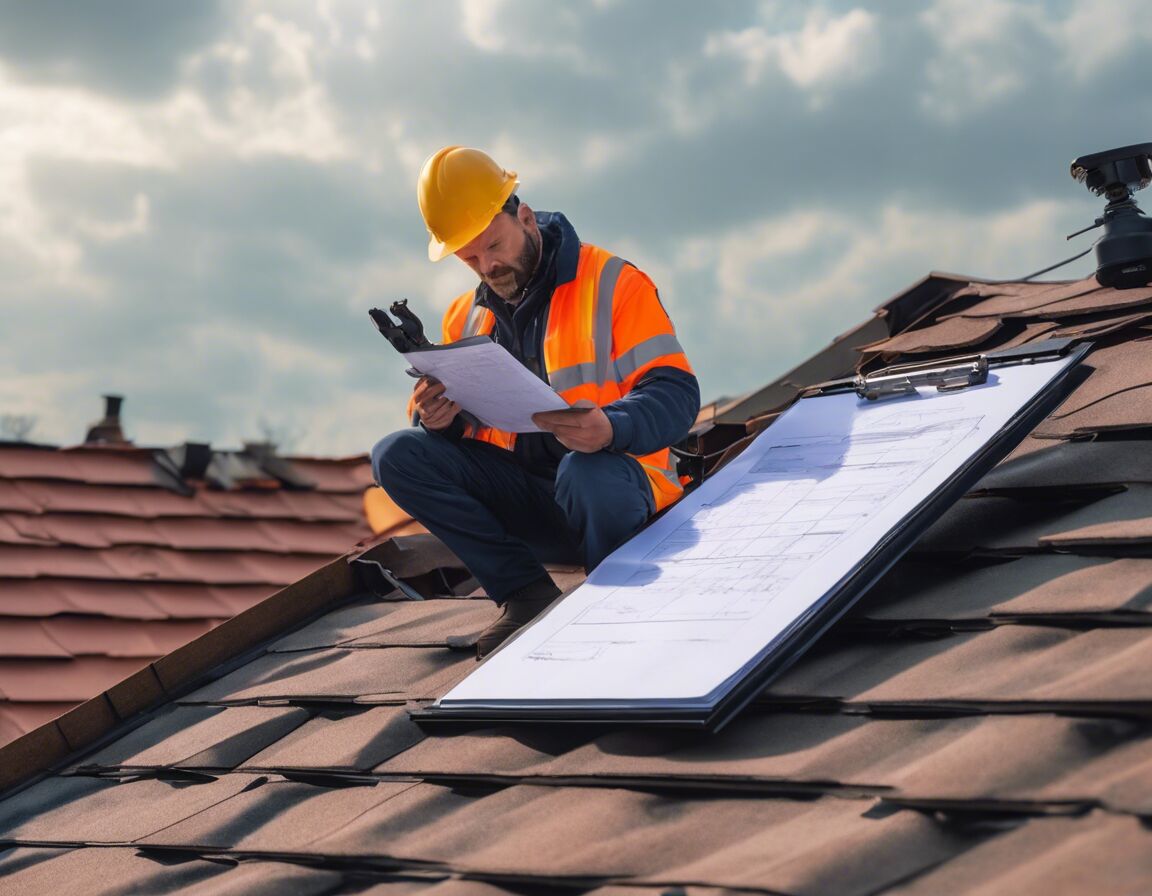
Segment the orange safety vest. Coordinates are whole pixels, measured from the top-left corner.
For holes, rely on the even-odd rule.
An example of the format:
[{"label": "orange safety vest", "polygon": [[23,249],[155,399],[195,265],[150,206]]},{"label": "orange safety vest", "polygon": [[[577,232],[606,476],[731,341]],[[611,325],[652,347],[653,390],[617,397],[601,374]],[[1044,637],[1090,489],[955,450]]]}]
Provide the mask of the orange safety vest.
[{"label": "orange safety vest", "polygon": [[[547,382],[570,404],[585,398],[602,407],[623,397],[651,368],[665,366],[693,372],[651,280],[634,266],[598,247],[582,243],[575,278],[556,287],[550,302],[544,340],[544,363]],[[492,333],[496,318],[490,310],[476,303],[475,289],[455,298],[443,320],[443,342]],[[668,447],[637,458],[647,475],[658,512],[682,496],[683,485]],[[517,435],[488,427],[469,427],[465,435],[512,450]]]}]

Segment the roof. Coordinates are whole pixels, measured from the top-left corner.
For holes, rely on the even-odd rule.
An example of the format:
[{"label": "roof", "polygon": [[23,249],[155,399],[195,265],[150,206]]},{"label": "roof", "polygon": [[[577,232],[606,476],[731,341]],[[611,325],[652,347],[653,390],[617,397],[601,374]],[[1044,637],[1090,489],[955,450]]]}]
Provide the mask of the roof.
[{"label": "roof", "polygon": [[67,449],[0,441],[0,744],[34,729],[341,554],[370,534],[362,509],[362,494],[371,481],[366,459],[283,458],[255,448],[242,452],[203,451],[204,469],[191,476],[181,475],[186,447],[172,450],[89,446]]},{"label": "roof", "polygon": [[0,774],[9,791],[0,808],[0,874],[21,893],[48,893],[81,876],[111,891],[195,888],[204,893],[249,892],[257,880],[276,892],[653,894],[669,887],[799,894],[929,894],[963,892],[1142,892],[1152,874],[1152,644],[1152,409],[1148,320],[1152,292],[1100,290],[1093,282],[993,284],[937,275],[948,287],[918,307],[902,294],[879,311],[890,335],[861,341],[851,363],[839,343],[811,366],[820,371],[997,347],[1058,334],[1092,333],[1094,373],[995,470],[941,518],[856,608],[731,724],[716,734],[607,727],[421,729],[406,710],[440,695],[475,666],[469,653],[449,647],[450,636],[477,632],[495,613],[488,601],[461,598],[464,574],[429,536],[388,540],[362,557],[385,566],[434,599],[408,603],[384,585],[374,594],[356,562],[335,561],[0,752]]}]

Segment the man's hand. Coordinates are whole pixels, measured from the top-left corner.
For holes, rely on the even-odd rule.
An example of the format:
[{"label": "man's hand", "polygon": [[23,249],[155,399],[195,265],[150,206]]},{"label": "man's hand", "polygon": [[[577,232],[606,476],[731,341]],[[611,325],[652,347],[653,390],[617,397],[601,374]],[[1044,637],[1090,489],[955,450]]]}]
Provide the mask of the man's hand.
[{"label": "man's hand", "polygon": [[429,377],[421,377],[415,385],[413,395],[414,405],[420,420],[427,430],[438,431],[446,429],[460,412],[460,406],[444,397],[445,387],[438,381]]},{"label": "man's hand", "polygon": [[593,453],[603,449],[610,445],[614,434],[610,420],[601,408],[586,400],[582,400],[573,405],[573,409],[539,413],[532,415],[533,422],[544,431],[551,433],[568,449],[585,453]]}]

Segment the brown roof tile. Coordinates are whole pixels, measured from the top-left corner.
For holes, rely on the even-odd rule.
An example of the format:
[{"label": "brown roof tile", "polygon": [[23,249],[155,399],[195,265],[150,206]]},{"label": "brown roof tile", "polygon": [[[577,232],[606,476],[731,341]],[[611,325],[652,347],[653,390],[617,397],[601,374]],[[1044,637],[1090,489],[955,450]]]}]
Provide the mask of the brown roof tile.
[{"label": "brown roof tile", "polygon": [[1091,615],[1114,618],[1127,614],[1145,614],[1152,611],[1152,558],[1092,558],[1072,555],[1030,555],[985,565],[951,564],[922,560],[902,560],[852,611],[855,617],[892,622],[938,620],[946,622],[969,619],[1013,619],[1031,616],[1068,617]]},{"label": "brown roof tile", "polygon": [[62,659],[0,659],[0,697],[12,702],[54,703],[61,704],[78,703],[109,688],[148,663],[140,658],[105,657]]},{"label": "brown roof tile", "polygon": [[244,766],[250,770],[275,770],[298,769],[321,771],[351,771],[368,772],[384,761],[407,750],[424,739],[424,733],[409,719],[407,707],[385,707],[381,706],[350,713],[330,710],[322,713],[245,762]]},{"label": "brown roof tile", "polygon": [[1152,486],[1132,484],[1123,492],[1094,503],[1062,521],[1058,531],[1051,530],[1040,537],[1040,545],[1068,551],[1071,547],[1096,548],[1126,544],[1138,545],[1152,543]]},{"label": "brown roof tile", "polygon": [[211,629],[223,619],[203,619],[148,621],[109,619],[86,619],[70,616],[45,619],[39,623],[52,639],[74,657],[86,656],[134,657],[148,659],[164,655]]},{"label": "brown roof tile", "polygon": [[58,703],[54,702],[37,703],[33,702],[13,703],[0,701],[0,724],[20,734],[32,731],[50,722],[71,706],[71,702]]},{"label": "brown roof tile", "polygon": [[0,823],[9,841],[59,843],[73,842],[125,844],[138,840],[194,815],[258,782],[258,777],[237,774],[194,784],[146,779],[121,781],[82,777],[59,777],[45,780],[0,804]]},{"label": "brown roof tile", "polygon": [[1098,812],[1084,818],[1052,818],[1031,820],[1017,829],[990,840],[951,861],[889,892],[903,896],[934,896],[941,893],[1134,893],[1145,890],[1152,875],[1152,834],[1138,820]]},{"label": "brown roof tile", "polygon": [[[40,546],[73,546],[97,548],[125,545],[168,547],[180,550],[203,550],[207,549],[283,553],[320,553],[331,555],[343,553],[365,535],[364,526],[347,520],[334,523],[312,524],[286,520],[251,520],[195,518],[177,518],[152,520],[89,514],[56,513],[51,515],[29,516],[10,514],[0,518],[0,543],[33,544]],[[17,537],[11,540],[6,536],[10,529]]]},{"label": "brown roof tile", "polygon": [[67,892],[77,887],[99,885],[102,893],[127,893],[204,892],[199,888],[216,878],[231,874],[229,866],[207,861],[195,861],[176,864],[167,863],[142,855],[133,847],[108,847],[65,849],[22,847],[0,855],[0,874],[14,893],[36,893]]},{"label": "brown roof tile", "polygon": [[183,618],[188,619],[229,617],[268,596],[268,585],[207,585],[203,583],[145,583],[80,579],[39,578],[26,580],[13,579],[5,581],[0,592],[0,617],[48,617],[65,613],[75,613],[87,616],[133,619]]},{"label": "brown roof tile", "polygon": [[1152,427],[1152,386],[1144,385],[1132,387],[1103,397],[1094,403],[1061,417],[1051,417],[1034,433],[1040,438],[1064,438]]},{"label": "brown roof tile", "polygon": [[454,654],[442,648],[405,648],[372,649],[325,649],[293,652],[289,654],[269,654],[254,660],[235,672],[190,694],[183,702],[252,702],[258,700],[295,698],[368,703],[393,703],[432,697],[455,678],[464,674],[475,660],[466,654]]},{"label": "brown roof tile", "polygon": [[1152,732],[1144,721],[1071,719],[1057,715],[973,716],[954,718],[888,719],[855,715],[782,712],[744,716],[719,736],[687,732],[617,731],[587,740],[587,735],[494,729],[448,738],[429,738],[377,767],[378,774],[461,779],[497,776],[520,781],[580,782],[589,786],[649,785],[691,793],[724,788],[765,793],[808,790],[845,796],[869,792],[887,799],[943,806],[956,801],[1032,803],[1037,811],[1046,806],[1111,806],[1122,811],[1145,812],[1152,803],[1152,787],[1140,784],[1152,766]]},{"label": "brown roof tile", "polygon": [[334,790],[330,788],[265,776],[233,775],[254,785],[232,794],[233,798],[193,815],[184,815],[186,820],[143,839],[141,843],[155,845],[195,844],[200,847],[240,849],[248,851],[262,851],[275,844],[272,851],[280,853],[306,853],[312,844],[342,830],[375,807],[391,802],[419,785],[413,782],[371,784]]},{"label": "brown roof tile", "polygon": [[1084,632],[1058,628],[1011,625],[971,634],[958,634],[939,639],[873,642],[869,639],[817,648],[768,688],[767,698],[821,698],[858,703],[972,703],[985,705],[1031,703],[1049,705],[1100,703],[1135,704],[1152,709],[1152,630],[1144,628],[1096,629]]},{"label": "brown roof tile", "polygon": [[22,513],[40,513],[42,509],[40,505],[23,491],[16,482],[0,478],[0,511],[16,511]]},{"label": "brown roof tile", "polygon": [[1023,493],[1082,486],[1121,485],[1127,483],[1152,483],[1152,457],[1143,441],[1117,441],[1071,442],[1032,439],[1030,449],[1015,453],[984,477],[974,490],[978,493]]},{"label": "brown roof tile", "polygon": [[315,483],[317,490],[327,493],[343,493],[359,496],[374,483],[367,456],[360,455],[354,457],[336,460],[300,457],[293,457],[291,461],[294,467],[300,471],[303,476]]},{"label": "brown roof tile", "polygon": [[160,488],[125,487],[39,480],[0,480],[0,509],[34,513],[92,513],[148,519],[193,517],[296,520],[346,522],[358,519],[361,512],[361,495],[274,491],[260,492],[198,492],[192,499]]},{"label": "brown roof tile", "polygon": [[274,779],[218,803],[189,819],[139,841],[157,845],[196,844],[199,848],[348,857],[384,855],[412,863],[449,863],[453,869],[473,874],[526,876],[553,881],[628,877],[652,883],[706,881],[725,886],[752,885],[780,892],[868,893],[957,854],[981,838],[952,831],[925,816],[906,814],[869,817],[870,803],[847,800],[792,801],[703,798],[688,801],[621,790],[518,786],[478,798],[433,785],[397,782],[334,790]]},{"label": "brown roof tile", "polygon": [[153,451],[140,448],[118,448],[110,449],[87,446],[73,449],[51,450],[0,443],[0,477],[7,479],[36,479],[69,481],[90,484],[122,486],[153,486],[157,484],[153,472],[152,463]]},{"label": "brown roof tile", "polygon": [[9,620],[0,627],[0,655],[16,658],[70,658],[73,654],[51,637],[39,620]]},{"label": "brown roof tile", "polygon": [[1046,321],[1042,322],[1026,322],[1015,335],[1002,340],[1003,331],[997,331],[996,349],[1002,349],[1014,348],[1030,343],[1048,339],[1056,338],[1059,328],[1058,323]]},{"label": "brown roof tile", "polygon": [[1010,497],[967,497],[952,507],[926,531],[913,549],[918,552],[966,555],[974,551],[1016,553],[1040,549],[1042,536],[1077,527],[1085,517],[1081,515],[1082,509],[1096,501],[1105,500],[1106,492],[1074,493],[1049,501],[1033,501]]},{"label": "brown roof tile", "polygon": [[961,317],[954,317],[925,328],[907,331],[892,337],[860,347],[860,351],[897,355],[937,352],[974,346],[984,342],[1000,329],[1002,323],[995,319],[978,320]]},{"label": "brown roof tile", "polygon": [[[1142,311],[1137,313],[1121,316],[1107,315],[1103,316],[1095,315],[1091,318],[1057,324],[1050,332],[1048,338],[1056,339],[1067,338],[1097,339],[1108,334],[1146,323],[1152,318],[1152,311]],[[1045,323],[1031,323],[1028,327],[1045,327]]]},{"label": "brown roof tile", "polygon": [[382,603],[375,601],[350,605],[327,615],[320,620],[270,646],[269,651],[291,651],[341,646],[350,647],[428,646],[444,645],[446,632],[460,634],[482,631],[500,613],[490,601],[467,600],[456,603],[441,600]]},{"label": "brown roof tile", "polygon": [[309,719],[309,712],[297,707],[243,707],[188,706],[172,708],[86,760],[83,767],[100,768],[234,768],[287,735]]},{"label": "brown roof tile", "polygon": [[1038,435],[1057,438],[1070,436],[1076,432],[1152,425],[1152,399],[1149,395],[1149,385],[1152,381],[1152,356],[1146,338],[1094,350],[1088,361],[1094,372],[1036,431]]},{"label": "brown roof tile", "polygon": [[548,879],[630,877],[653,883],[706,882],[723,886],[755,886],[779,892],[867,893],[940,861],[972,844],[973,839],[952,834],[927,817],[899,816],[868,818],[869,802],[829,799],[812,802],[705,798],[686,800],[623,790],[517,786],[475,800],[434,786],[418,784],[378,805],[311,847],[331,855],[362,855],[388,842],[388,853],[412,860],[450,862],[454,867],[489,874],[525,874]]},{"label": "brown roof tile", "polygon": [[1038,309],[1037,316],[1048,319],[1059,319],[1079,315],[1110,311],[1119,311],[1152,304],[1152,287],[1145,287],[1124,290],[1102,289],[1048,304]]},{"label": "brown roof tile", "polygon": [[112,579],[123,582],[156,580],[174,582],[198,582],[217,585],[267,583],[271,586],[288,584],[323,564],[328,555],[320,554],[279,556],[267,554],[214,551],[189,552],[163,548],[120,546],[98,551],[71,547],[35,548],[0,545],[0,566],[10,578],[38,578],[44,576],[65,576],[75,578]]},{"label": "brown roof tile", "polygon": [[[989,297],[962,314],[969,317],[1000,317],[1015,316],[1035,311],[1058,302],[1094,292],[1101,289],[1094,276],[1080,281],[1058,284],[1030,283],[1008,284],[974,284],[968,289],[978,295]],[[962,289],[956,296],[972,294]]]}]

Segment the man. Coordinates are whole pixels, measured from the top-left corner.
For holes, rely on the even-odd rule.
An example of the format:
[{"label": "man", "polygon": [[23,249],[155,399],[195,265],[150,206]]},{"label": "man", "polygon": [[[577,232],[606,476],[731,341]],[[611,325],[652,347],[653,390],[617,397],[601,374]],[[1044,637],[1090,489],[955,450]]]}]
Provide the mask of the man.
[{"label": "man", "polygon": [[560,593],[541,563],[582,563],[589,571],[656,512],[680,497],[681,487],[668,446],[685,437],[699,410],[699,386],[650,279],[633,266],[592,245],[582,244],[562,213],[534,212],[516,197],[517,178],[479,150],[450,145],[429,158],[419,175],[418,202],[430,236],[429,257],[435,262],[453,253],[477,274],[480,284],[454,301],[443,319],[443,342],[486,333],[583,413],[551,412],[533,416],[542,433],[509,434],[470,422],[439,384],[426,378],[416,383],[411,404],[420,426],[387,436],[372,449],[375,478],[397,504],[436,535],[463,560],[491,598],[503,606],[503,615],[479,637],[478,656],[483,656],[546,608]]}]

